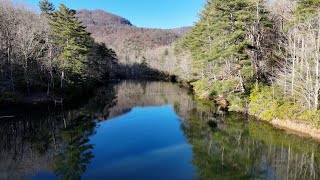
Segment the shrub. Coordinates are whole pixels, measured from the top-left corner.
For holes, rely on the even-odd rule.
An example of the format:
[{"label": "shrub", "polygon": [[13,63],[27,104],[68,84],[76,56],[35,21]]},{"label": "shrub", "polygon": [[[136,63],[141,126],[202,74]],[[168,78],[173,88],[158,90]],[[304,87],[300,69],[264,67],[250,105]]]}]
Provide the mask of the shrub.
[{"label": "shrub", "polygon": [[[259,85],[259,86],[254,87],[252,91],[251,90],[250,98],[249,113],[253,115],[257,116],[261,118],[262,119],[266,118],[266,120],[269,120],[273,113],[269,111],[271,110],[267,108],[275,109],[274,108],[275,105],[272,99],[273,96],[272,93],[268,87]],[[262,114],[263,117],[260,117],[261,114]]]},{"label": "shrub", "polygon": [[211,81],[207,78],[199,80],[198,80],[192,83],[191,83],[194,88],[193,88],[195,92],[196,95],[199,96],[200,99],[204,99],[209,97],[209,87],[208,89],[210,82]]},{"label": "shrub", "polygon": [[299,104],[294,102],[292,98],[288,97],[283,97],[282,93],[282,89],[278,87],[273,88],[266,86],[262,86],[260,85],[255,87],[252,91],[250,95],[249,113],[258,117],[264,120],[271,120],[277,118],[283,120],[292,120],[303,121],[315,126],[319,128],[320,118],[320,111],[308,110],[303,110]]},{"label": "shrub", "polygon": [[299,113],[297,119],[301,121],[306,121],[316,127],[319,128],[320,122],[320,111],[318,110],[319,111],[309,110],[305,110],[307,111],[303,111]]},{"label": "shrub", "polygon": [[215,82],[210,90],[210,96],[224,95],[229,93],[235,89],[236,89],[238,82],[238,80],[226,80],[224,81],[217,81]]},{"label": "shrub", "polygon": [[11,92],[4,92],[0,94],[0,104],[11,103],[9,104],[16,103],[20,100],[20,96],[18,94]]},{"label": "shrub", "polygon": [[245,95],[240,93],[236,94],[232,93],[227,96],[227,99],[229,103],[229,111],[240,112],[247,112],[248,110],[249,100],[248,96]]}]

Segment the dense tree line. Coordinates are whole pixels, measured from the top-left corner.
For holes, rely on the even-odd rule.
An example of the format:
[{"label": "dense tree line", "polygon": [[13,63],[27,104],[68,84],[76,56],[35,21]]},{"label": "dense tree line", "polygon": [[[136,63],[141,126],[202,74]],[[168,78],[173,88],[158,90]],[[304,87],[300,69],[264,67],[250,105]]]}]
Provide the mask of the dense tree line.
[{"label": "dense tree line", "polygon": [[1,71],[0,84],[0,101],[19,101],[19,97],[30,95],[45,100],[84,89],[88,89],[97,83],[103,80],[123,78],[150,78],[163,79],[168,77],[168,66],[162,67],[162,63],[157,63],[157,57],[151,56],[163,53],[148,53],[157,51],[158,47],[167,46],[176,41],[187,28],[170,30],[139,28],[135,27],[126,19],[100,10],[94,11],[81,10],[77,11],[70,9],[63,5],[56,9],[51,2],[45,0],[39,3],[41,13],[37,13],[29,9],[23,4],[19,4],[9,0],[1,1],[1,25],[0,67]]},{"label": "dense tree line", "polygon": [[38,14],[27,8],[23,4],[19,4],[9,0],[0,2],[0,89],[1,95],[0,99],[13,93],[19,92],[29,94],[33,92],[41,92],[46,91],[49,96],[52,89],[56,91],[62,92],[69,88],[80,87],[87,87],[99,81],[108,76],[112,65],[116,63],[116,54],[104,44],[95,43],[93,39],[79,20],[75,16],[76,12],[61,4],[58,10],[48,1],[44,0],[39,3],[40,8],[42,12]]},{"label": "dense tree line", "polygon": [[319,3],[314,0],[279,0],[271,3],[263,0],[208,0],[203,11],[199,15],[200,19],[186,36],[179,40],[183,32],[188,32],[188,28],[168,30],[137,28],[126,19],[101,11],[72,10],[62,5],[56,10],[50,2],[45,0],[40,3],[41,14],[37,14],[19,4],[15,4],[10,1],[1,1],[0,32],[0,85],[1,97],[9,96],[11,92],[23,92],[27,94],[41,91],[49,94],[53,91],[62,92],[69,88],[87,86],[94,82],[112,77],[122,78],[153,77],[164,78],[168,75],[176,76],[191,83],[199,97],[214,100],[227,99],[229,110],[247,112],[260,118],[269,120],[274,118],[306,121],[315,125],[319,125],[319,99],[320,85],[319,70],[320,66],[319,55]]},{"label": "dense tree line", "polygon": [[193,28],[178,44],[176,48],[186,50],[191,53],[192,61],[191,73],[192,77],[191,82],[197,94],[202,98],[215,99],[217,96],[228,100],[230,110],[246,112],[264,119],[269,120],[277,118],[287,120],[287,119],[305,121],[314,125],[319,126],[320,113],[319,109],[320,81],[319,71],[320,65],[320,35],[319,28],[320,16],[319,9],[320,5],[317,0],[281,0],[270,3],[263,0],[208,0],[204,9],[200,14],[200,19]]}]

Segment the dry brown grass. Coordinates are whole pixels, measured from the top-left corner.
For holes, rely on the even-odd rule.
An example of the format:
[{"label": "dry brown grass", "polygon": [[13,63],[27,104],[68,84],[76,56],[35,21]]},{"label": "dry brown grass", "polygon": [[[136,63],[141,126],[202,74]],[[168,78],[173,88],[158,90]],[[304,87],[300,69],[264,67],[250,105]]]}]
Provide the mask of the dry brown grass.
[{"label": "dry brown grass", "polygon": [[308,124],[304,123],[291,121],[275,119],[269,122],[278,128],[286,130],[287,132],[295,134],[306,137],[311,137],[320,141],[320,129],[315,128]]}]

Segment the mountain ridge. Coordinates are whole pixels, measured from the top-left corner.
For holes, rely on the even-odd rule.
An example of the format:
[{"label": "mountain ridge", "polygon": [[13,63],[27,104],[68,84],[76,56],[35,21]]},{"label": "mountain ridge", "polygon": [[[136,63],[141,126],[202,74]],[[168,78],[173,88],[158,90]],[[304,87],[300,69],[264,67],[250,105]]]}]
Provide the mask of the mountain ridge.
[{"label": "mountain ridge", "polygon": [[139,27],[135,26],[127,19],[117,15],[107,12],[103,10],[89,10],[83,9],[77,11],[76,17],[82,22],[82,25],[86,27],[87,31],[91,33],[91,35],[97,42],[104,43],[109,47],[113,49],[116,53],[120,62],[126,63],[139,63],[147,50],[154,49],[165,46],[169,46],[178,40],[192,28],[190,27],[186,27],[171,29],[147,28]]},{"label": "mountain ridge", "polygon": [[76,17],[80,19],[84,25],[88,26],[93,25],[98,26],[96,25],[105,26],[133,26],[131,22],[127,19],[117,15],[100,9],[95,10],[79,9],[81,10],[77,10]]},{"label": "mountain ridge", "polygon": [[178,34],[183,34],[183,35],[190,30],[191,30],[192,26],[186,26],[174,28],[164,29],[166,28],[156,28],[138,27],[134,25],[131,21],[123,17],[113,13],[111,13],[101,9],[92,10],[84,9],[80,9],[75,12],[77,12],[76,17],[80,19],[83,23],[84,25],[88,26],[93,25],[114,26],[131,26],[139,28],[148,29],[157,29],[170,31],[174,32]]}]

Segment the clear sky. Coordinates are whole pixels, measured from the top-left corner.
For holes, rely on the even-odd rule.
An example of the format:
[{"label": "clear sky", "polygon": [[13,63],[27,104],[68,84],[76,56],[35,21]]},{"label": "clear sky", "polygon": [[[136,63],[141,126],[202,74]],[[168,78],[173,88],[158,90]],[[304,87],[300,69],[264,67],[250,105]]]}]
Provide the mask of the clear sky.
[{"label": "clear sky", "polygon": [[[73,9],[91,9],[89,10],[100,9],[105,10],[111,13],[119,15],[131,21],[131,23],[139,27],[160,28],[173,28],[192,25],[198,18],[197,13],[203,9],[203,5],[206,0],[51,0],[57,7],[61,2]],[[39,0],[18,0],[32,5],[37,6]]]}]

